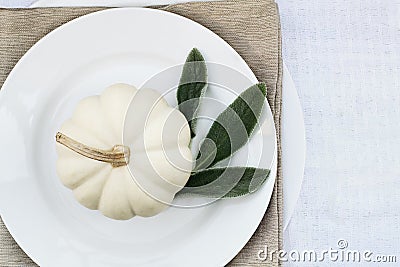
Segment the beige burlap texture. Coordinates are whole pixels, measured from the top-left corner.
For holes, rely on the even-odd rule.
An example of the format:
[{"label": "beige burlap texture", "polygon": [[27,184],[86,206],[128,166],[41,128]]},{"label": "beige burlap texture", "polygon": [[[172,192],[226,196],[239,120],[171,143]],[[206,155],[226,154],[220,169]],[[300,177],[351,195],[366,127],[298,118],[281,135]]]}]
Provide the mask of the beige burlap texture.
[{"label": "beige burlap texture", "polygon": [[[198,22],[216,33],[232,46],[245,60],[260,81],[266,82],[268,89],[267,97],[274,116],[278,139],[278,172],[273,193],[266,213],[259,227],[245,247],[229,264],[233,266],[280,266],[276,258],[262,262],[257,257],[258,251],[268,245],[268,251],[277,251],[282,248],[282,183],[280,137],[281,104],[282,96],[282,70],[281,47],[279,15],[277,7],[273,0],[234,0],[232,1],[187,3],[160,7],[154,7],[178,14]],[[44,8],[40,9],[0,9],[0,87],[4,82],[6,77],[24,53],[45,35],[59,26],[73,19],[92,12],[98,11],[103,8]],[[0,219],[0,266],[37,266],[19,247],[15,242]]]}]

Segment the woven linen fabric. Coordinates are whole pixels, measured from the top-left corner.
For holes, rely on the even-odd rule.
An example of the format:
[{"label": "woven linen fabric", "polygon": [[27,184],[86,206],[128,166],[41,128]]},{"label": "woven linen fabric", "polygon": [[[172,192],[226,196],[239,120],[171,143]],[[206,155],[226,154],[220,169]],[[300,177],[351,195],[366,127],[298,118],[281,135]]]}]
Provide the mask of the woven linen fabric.
[{"label": "woven linen fabric", "polygon": [[[280,29],[278,9],[275,3],[271,0],[254,0],[248,1],[235,0],[219,2],[201,2],[170,5],[158,8],[184,16],[201,24],[213,31],[230,44],[244,59],[253,71],[258,79],[266,83],[268,88],[267,98],[272,110],[276,125],[278,145],[278,172],[273,193],[266,213],[257,230],[245,247],[231,262],[231,266],[259,265],[270,266],[280,266],[275,256],[272,261],[260,261],[257,257],[257,252],[267,246],[269,251],[277,251],[282,248],[282,187],[280,137],[280,129],[282,86],[282,69]],[[26,51],[45,35],[59,26],[77,17],[103,9],[104,8],[41,8],[39,9],[0,9],[0,85],[2,85],[8,74]],[[8,232],[0,219],[0,266],[36,266],[17,245]]]},{"label": "woven linen fabric", "polygon": [[285,251],[299,251],[314,250],[320,258],[324,250],[338,249],[340,240],[346,241],[349,251],[372,251],[371,261],[382,255],[395,255],[398,262],[366,262],[361,258],[361,262],[334,262],[327,258],[322,262],[307,261],[300,263],[289,259],[285,266],[325,267],[336,266],[373,266],[400,267],[400,168],[400,26],[400,0],[376,0],[372,1],[358,0],[347,1],[339,0],[324,1],[316,0],[277,0],[280,9],[283,41],[283,57],[296,85],[303,108],[307,146],[305,170],[302,190],[290,223],[284,234]]}]

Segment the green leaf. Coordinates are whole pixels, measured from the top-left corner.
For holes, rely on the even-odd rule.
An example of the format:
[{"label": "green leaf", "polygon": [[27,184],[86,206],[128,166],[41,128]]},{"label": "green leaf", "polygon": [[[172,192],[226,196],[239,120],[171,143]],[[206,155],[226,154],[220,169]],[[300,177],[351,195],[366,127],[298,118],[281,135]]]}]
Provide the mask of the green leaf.
[{"label": "green leaf", "polygon": [[197,171],[212,167],[217,163],[229,157],[248,142],[249,137],[258,123],[265,102],[266,88],[265,83],[261,83],[251,86],[246,90],[226,109],[219,115],[212,125],[206,137],[200,147],[194,170]]},{"label": "green leaf", "polygon": [[270,170],[251,167],[225,167],[221,168],[213,168],[200,171],[191,175],[182,193],[188,193],[211,197],[221,197],[225,198],[230,197],[237,197],[257,191],[266,180],[270,174]]},{"label": "green leaf", "polygon": [[199,50],[194,47],[189,54],[184,65],[179,85],[177,92],[177,97],[179,109],[185,116],[189,123],[192,139],[196,134],[196,117],[199,109],[200,101],[201,96],[203,96],[207,87],[207,67],[203,57]]}]

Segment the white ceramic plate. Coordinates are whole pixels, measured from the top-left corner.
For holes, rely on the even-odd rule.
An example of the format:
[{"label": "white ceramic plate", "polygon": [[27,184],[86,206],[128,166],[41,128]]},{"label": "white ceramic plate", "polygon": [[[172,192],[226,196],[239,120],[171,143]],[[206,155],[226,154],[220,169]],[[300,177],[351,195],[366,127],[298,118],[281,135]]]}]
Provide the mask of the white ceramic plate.
[{"label": "white ceramic plate", "polygon": [[[200,48],[207,60],[227,65],[243,73],[255,84],[256,78],[244,61],[231,47],[215,34],[198,24],[179,16],[156,10],[137,8],[105,10],[79,18],[55,30],[32,47],[16,66],[7,79],[0,93],[0,120],[4,126],[0,134],[0,166],[2,173],[0,180],[0,214],[14,238],[29,256],[41,266],[170,266],[221,266],[231,260],[247,242],[258,226],[267,208],[272,191],[276,172],[276,160],[273,165],[269,180],[254,194],[240,198],[219,201],[211,205],[196,209],[185,209],[171,208],[159,215],[149,219],[137,218],[127,221],[116,221],[103,217],[96,211],[90,211],[77,204],[70,191],[62,186],[55,173],[55,163],[54,134],[64,120],[70,116],[76,103],[85,96],[96,94],[112,83],[121,82],[140,85],[157,72],[182,62],[192,47]],[[253,139],[264,138],[267,144],[274,143],[268,151],[275,151],[275,136],[273,127],[263,127],[263,134]],[[267,122],[273,117],[267,112]]]},{"label": "white ceramic plate", "polygon": [[[282,168],[284,180],[283,181],[283,195],[284,199],[283,216],[284,229],[286,229],[296,205],[303,179],[305,160],[305,153],[306,149],[305,142],[305,130],[302,110],[295,86],[289,72],[284,62],[283,77],[282,124]],[[128,0],[114,1],[106,0],[90,1],[90,3],[85,3],[81,0],[76,2],[69,0],[64,1],[42,0],[38,0],[29,7],[33,8],[42,7],[83,6],[101,6],[124,7],[133,6],[140,7],[152,5],[169,4],[180,2],[188,2],[185,0],[156,0],[152,1],[148,0],[144,1],[138,0]]]},{"label": "white ceramic plate", "polygon": [[282,157],[283,194],[284,199],[283,216],[283,226],[285,230],[288,225],[294,210],[300,193],[304,172],[306,151],[305,130],[303,113],[299,98],[293,81],[287,67],[284,62],[283,66],[282,97],[281,139]]}]

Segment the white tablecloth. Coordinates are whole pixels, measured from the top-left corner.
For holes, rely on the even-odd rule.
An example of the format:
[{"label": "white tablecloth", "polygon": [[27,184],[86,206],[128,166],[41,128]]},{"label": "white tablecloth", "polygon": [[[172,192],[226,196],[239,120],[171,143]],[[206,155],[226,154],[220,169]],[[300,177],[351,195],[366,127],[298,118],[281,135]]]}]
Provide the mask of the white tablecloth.
[{"label": "white tablecloth", "polygon": [[[313,250],[321,255],[323,250],[338,249],[338,240],[345,240],[349,250],[372,251],[372,257],[378,254],[397,256],[397,264],[370,263],[370,266],[398,266],[400,259],[400,1],[325,0],[277,0],[280,8],[283,36],[283,56],[295,82],[304,110],[307,140],[307,156],[303,186],[298,204],[290,224],[285,233],[284,242],[286,251],[298,250],[301,254],[304,250]],[[288,262],[286,266],[331,266],[333,262],[325,258],[324,262]],[[27,6],[34,0],[0,0],[0,6]],[[346,262],[334,263],[338,266],[351,266],[357,263]]]},{"label": "white tablecloth", "polygon": [[[279,0],[283,39],[283,56],[296,85],[304,111],[307,143],[307,153],[304,180],[300,198],[290,224],[285,233],[284,240],[286,250],[323,250],[336,249],[338,240],[343,239],[348,242],[348,249],[364,251],[369,250],[376,254],[397,255],[397,267],[400,261],[400,78],[400,1],[324,0]],[[331,266],[333,262],[325,261],[314,266]],[[390,264],[375,264],[371,266],[390,266]],[[301,266],[313,266],[308,261]],[[353,262],[344,265],[351,266]]]}]

